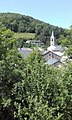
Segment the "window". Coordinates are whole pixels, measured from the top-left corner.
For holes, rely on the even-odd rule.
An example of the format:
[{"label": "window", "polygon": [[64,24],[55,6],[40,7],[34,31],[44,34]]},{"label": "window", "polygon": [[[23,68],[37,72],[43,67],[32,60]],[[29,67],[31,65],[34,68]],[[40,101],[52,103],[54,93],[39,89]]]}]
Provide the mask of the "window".
[{"label": "window", "polygon": [[51,54],[48,55],[51,56]]}]

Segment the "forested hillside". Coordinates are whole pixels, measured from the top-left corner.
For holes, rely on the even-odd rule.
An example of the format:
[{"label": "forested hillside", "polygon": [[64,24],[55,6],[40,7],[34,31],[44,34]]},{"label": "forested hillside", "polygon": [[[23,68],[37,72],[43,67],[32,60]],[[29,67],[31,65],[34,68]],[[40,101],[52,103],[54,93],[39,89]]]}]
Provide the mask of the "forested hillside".
[{"label": "forested hillside", "polygon": [[35,35],[35,39],[40,39],[42,42],[47,43],[49,40],[51,33],[52,30],[54,30],[55,36],[57,39],[61,36],[59,35],[64,35],[65,33],[64,29],[63,28],[59,28],[58,26],[51,25],[42,21],[35,19],[32,17],[18,14],[14,13],[0,13],[0,23],[1,21],[3,25],[4,24],[6,28],[12,29],[11,30],[11,31],[23,33],[25,32],[26,33],[34,33]]}]

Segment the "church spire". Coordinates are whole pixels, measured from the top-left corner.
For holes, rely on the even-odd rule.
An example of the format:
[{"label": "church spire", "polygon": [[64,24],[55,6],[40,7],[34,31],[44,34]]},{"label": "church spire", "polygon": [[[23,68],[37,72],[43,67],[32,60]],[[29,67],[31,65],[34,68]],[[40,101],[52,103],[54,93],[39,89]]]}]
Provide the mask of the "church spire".
[{"label": "church spire", "polygon": [[55,45],[55,41],[54,32],[52,30],[52,34],[50,40],[50,45],[53,46]]}]

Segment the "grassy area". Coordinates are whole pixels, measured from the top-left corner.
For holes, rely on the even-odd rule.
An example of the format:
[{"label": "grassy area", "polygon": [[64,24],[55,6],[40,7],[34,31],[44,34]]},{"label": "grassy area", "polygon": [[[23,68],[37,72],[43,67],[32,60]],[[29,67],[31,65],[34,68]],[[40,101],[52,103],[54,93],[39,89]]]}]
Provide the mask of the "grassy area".
[{"label": "grassy area", "polygon": [[33,39],[35,36],[35,34],[34,33],[14,33],[14,37],[18,39],[19,38]]}]

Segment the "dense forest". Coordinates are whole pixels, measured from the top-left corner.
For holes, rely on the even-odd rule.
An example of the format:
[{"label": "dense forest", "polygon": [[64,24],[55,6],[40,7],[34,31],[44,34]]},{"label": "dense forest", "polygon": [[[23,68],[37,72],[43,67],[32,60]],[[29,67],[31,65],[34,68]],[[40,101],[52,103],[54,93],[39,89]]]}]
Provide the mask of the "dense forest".
[{"label": "dense forest", "polygon": [[8,28],[12,31],[22,33],[26,33],[24,32],[29,33],[35,33],[35,38],[33,39],[38,39],[45,43],[48,43],[49,40],[51,35],[52,30],[54,30],[55,36],[57,40],[60,36],[61,35],[66,35],[65,30],[66,29],[60,28],[57,26],[51,25],[42,21],[35,19],[33,17],[22,15],[15,13],[0,13],[0,23],[1,21],[3,25],[4,24],[6,28]]},{"label": "dense forest", "polygon": [[[17,44],[17,40],[14,38],[12,30],[8,29],[9,27],[4,24],[0,23],[0,120],[72,120],[72,62],[68,62],[64,67],[59,68],[55,68],[51,66],[49,66],[45,64],[39,51],[37,50],[34,51],[29,57],[24,60],[20,54],[18,52]],[[69,30],[65,30],[66,36],[61,34],[61,35],[59,39],[61,43],[59,43],[63,46],[65,46],[69,49],[67,49],[66,53],[70,58],[72,55],[72,26]],[[5,22],[9,20],[6,17]]]}]

